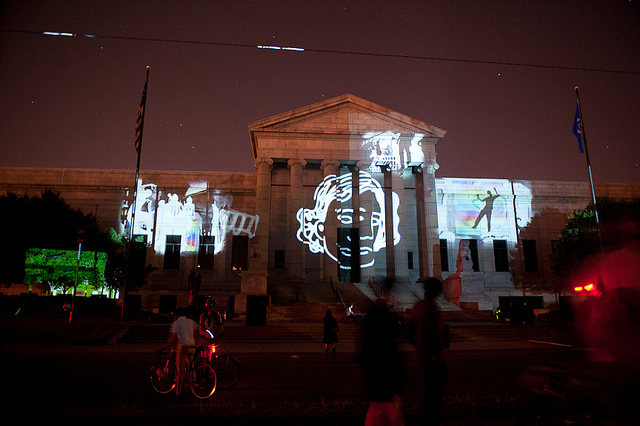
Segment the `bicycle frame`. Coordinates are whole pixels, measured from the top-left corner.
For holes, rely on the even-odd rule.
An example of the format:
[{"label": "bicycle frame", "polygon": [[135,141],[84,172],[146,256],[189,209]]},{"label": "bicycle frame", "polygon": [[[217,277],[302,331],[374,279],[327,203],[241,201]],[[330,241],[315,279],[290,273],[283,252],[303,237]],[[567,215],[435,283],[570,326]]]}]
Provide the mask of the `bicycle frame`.
[{"label": "bicycle frame", "polygon": [[[209,365],[206,355],[206,349],[201,346],[197,346],[186,367],[184,377],[184,386],[189,387],[195,396],[201,399],[205,399],[211,396],[215,392],[217,381],[213,367]],[[177,386],[176,379],[177,368],[176,351],[173,347],[168,353],[165,360],[162,364],[156,364],[152,367],[151,376],[152,385],[157,392],[162,393],[169,393]],[[162,358],[166,350],[159,350],[155,352],[158,358]],[[168,373],[173,375],[170,386],[167,386]]]}]

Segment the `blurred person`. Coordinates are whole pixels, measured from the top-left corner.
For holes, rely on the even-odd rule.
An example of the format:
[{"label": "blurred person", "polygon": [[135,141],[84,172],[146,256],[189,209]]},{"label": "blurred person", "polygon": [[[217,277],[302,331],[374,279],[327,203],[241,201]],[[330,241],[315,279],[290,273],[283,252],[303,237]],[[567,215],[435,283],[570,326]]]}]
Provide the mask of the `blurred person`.
[{"label": "blurred person", "polygon": [[441,423],[442,407],[447,374],[447,366],[444,355],[444,350],[447,344],[445,330],[437,304],[436,300],[442,292],[443,286],[439,279],[430,277],[424,280],[424,299],[419,301],[412,310],[410,342],[415,345],[419,363],[423,370],[424,388],[421,417],[422,425],[437,425]]},{"label": "blurred person", "polygon": [[324,327],[323,335],[323,339],[325,354],[325,360],[328,359],[329,347],[330,345],[332,350],[333,360],[337,359],[336,358],[336,347],[338,340],[337,331],[338,333],[338,325],[337,320],[333,317],[330,309],[327,309],[325,315],[323,319]]},{"label": "blurred person", "polygon": [[[365,419],[365,426],[392,425],[396,426],[404,425],[404,417],[401,398],[404,388],[404,376],[396,341],[399,334],[399,325],[398,318],[390,311],[384,298],[378,298],[372,307],[366,312],[363,322],[362,359],[365,370],[370,403]],[[394,280],[386,279],[384,285],[386,295],[390,292]]]},{"label": "blurred person", "polygon": [[210,332],[209,336],[217,341],[223,337],[224,331],[224,320],[222,314],[216,310],[217,308],[217,302],[212,299],[207,299],[205,303],[205,311],[201,314],[199,323],[204,330]]}]

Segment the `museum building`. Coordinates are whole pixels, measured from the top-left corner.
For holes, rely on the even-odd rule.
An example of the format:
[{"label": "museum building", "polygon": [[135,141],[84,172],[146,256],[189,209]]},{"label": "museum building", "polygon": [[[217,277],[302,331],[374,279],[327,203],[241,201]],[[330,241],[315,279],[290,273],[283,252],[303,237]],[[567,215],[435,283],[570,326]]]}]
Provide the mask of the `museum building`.
[{"label": "museum building", "polygon": [[[251,123],[248,127],[256,173],[140,170],[136,192],[134,170],[0,168],[0,193],[37,195],[49,188],[59,193],[70,206],[95,215],[103,231],[131,232],[147,241],[147,263],[156,267],[145,286],[131,295],[143,309],[163,313],[187,304],[190,275],[198,277],[200,297],[214,297],[222,307],[241,317],[252,304],[282,304],[362,297],[372,299],[378,295],[379,283],[388,277],[395,279],[391,297],[400,308],[410,308],[422,296],[421,277],[434,276],[445,279],[447,300],[442,302],[445,309],[495,310],[501,297],[524,295],[512,283],[510,270],[511,252],[517,244],[521,247],[525,279],[540,282],[557,281],[547,260],[569,214],[590,204],[591,190],[588,182],[531,181],[503,179],[437,177],[436,147],[446,134],[445,130],[348,94]],[[640,185],[596,184],[597,197],[640,199]]]}]

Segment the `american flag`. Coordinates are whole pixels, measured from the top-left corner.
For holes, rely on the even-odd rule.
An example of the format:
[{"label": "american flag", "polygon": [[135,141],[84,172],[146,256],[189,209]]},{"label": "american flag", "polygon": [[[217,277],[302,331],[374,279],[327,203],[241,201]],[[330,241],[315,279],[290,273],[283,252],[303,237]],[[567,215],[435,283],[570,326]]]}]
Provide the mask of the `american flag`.
[{"label": "american flag", "polygon": [[146,81],[145,83],[139,108],[137,118],[135,130],[135,148],[138,154],[140,154],[140,151],[142,142],[142,138],[144,119],[144,113],[146,101],[147,83]]}]

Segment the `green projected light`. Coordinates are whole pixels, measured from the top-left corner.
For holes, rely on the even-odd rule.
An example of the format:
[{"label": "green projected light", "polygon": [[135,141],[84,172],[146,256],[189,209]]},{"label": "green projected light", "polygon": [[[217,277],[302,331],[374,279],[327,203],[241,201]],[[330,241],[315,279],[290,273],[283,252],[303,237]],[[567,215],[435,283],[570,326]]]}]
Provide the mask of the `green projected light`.
[{"label": "green projected light", "polygon": [[107,253],[89,251],[81,252],[78,264],[78,251],[72,250],[62,250],[31,248],[26,251],[25,268],[25,283],[39,282],[48,283],[54,288],[63,288],[73,286],[76,278],[76,266],[78,272],[77,285],[85,288],[85,292],[90,290],[86,287],[100,288],[106,286],[105,271],[107,259]]}]

